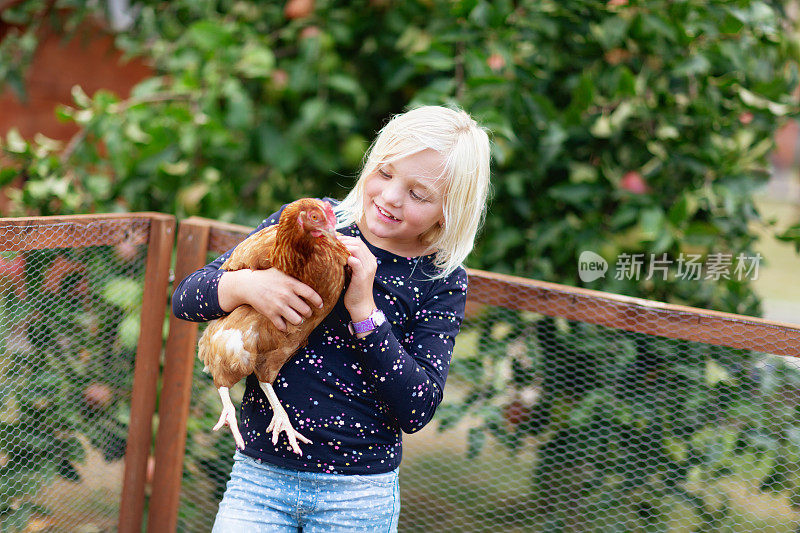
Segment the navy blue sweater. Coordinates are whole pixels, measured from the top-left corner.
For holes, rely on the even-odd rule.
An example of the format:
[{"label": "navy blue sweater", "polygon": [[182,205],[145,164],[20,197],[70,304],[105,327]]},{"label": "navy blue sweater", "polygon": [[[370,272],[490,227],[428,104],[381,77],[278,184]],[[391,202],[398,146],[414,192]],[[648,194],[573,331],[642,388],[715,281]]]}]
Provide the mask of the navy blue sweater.
[{"label": "navy blue sweater", "polygon": [[[248,377],[241,407],[241,429],[247,455],[279,466],[300,470],[347,474],[385,473],[396,468],[402,459],[402,431],[409,433],[419,430],[429,422],[441,401],[455,338],[464,316],[467,286],[466,271],[461,267],[444,279],[429,279],[436,271],[431,255],[414,258],[401,257],[367,243],[378,263],[373,292],[375,303],[386,315],[388,321],[362,340],[351,336],[346,326],[351,319],[341,296],[334,309],[312,333],[307,346],[299,350],[281,370],[274,384],[275,391],[296,430],[311,440],[313,444],[300,443],[303,455],[299,456],[292,451],[284,434],[273,444],[266,429],[272,417],[272,410],[254,375]],[[222,273],[220,267],[230,254],[230,250],[216,260],[190,275],[180,283],[173,296],[173,311],[178,318],[194,321],[211,320],[225,315],[218,303],[217,287]],[[259,225],[255,231],[277,222],[282,208]],[[339,230],[346,235],[361,236],[357,225]]]}]

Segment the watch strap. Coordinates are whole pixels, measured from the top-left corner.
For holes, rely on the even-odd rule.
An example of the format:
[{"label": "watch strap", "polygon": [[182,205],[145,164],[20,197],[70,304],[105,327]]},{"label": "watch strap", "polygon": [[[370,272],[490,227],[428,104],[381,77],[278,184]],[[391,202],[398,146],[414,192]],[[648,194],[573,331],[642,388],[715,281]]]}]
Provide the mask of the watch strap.
[{"label": "watch strap", "polygon": [[375,309],[365,320],[354,322],[352,321],[348,323],[348,329],[352,335],[356,335],[366,333],[372,331],[385,321],[385,318],[383,314],[379,309]]}]

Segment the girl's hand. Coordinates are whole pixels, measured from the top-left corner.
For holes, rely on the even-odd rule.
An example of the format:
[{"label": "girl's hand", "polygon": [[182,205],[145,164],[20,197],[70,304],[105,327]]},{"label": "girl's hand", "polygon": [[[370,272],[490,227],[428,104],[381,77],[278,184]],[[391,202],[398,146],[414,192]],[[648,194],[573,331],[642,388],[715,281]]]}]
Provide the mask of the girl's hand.
[{"label": "girl's hand", "polygon": [[351,255],[348,259],[348,264],[351,268],[352,272],[350,283],[344,297],[344,303],[354,322],[365,320],[376,307],[373,296],[373,289],[374,279],[377,268],[377,262],[375,257],[361,239],[355,237],[340,235],[339,239],[347,248]]},{"label": "girl's hand", "polygon": [[297,325],[312,314],[311,305],[322,307],[323,302],[320,296],[309,286],[275,268],[264,270],[251,270],[247,269],[225,272],[220,279],[218,290],[219,303],[223,310],[230,311],[243,304],[247,304],[271,320],[275,327],[281,331],[286,331],[288,323]]}]

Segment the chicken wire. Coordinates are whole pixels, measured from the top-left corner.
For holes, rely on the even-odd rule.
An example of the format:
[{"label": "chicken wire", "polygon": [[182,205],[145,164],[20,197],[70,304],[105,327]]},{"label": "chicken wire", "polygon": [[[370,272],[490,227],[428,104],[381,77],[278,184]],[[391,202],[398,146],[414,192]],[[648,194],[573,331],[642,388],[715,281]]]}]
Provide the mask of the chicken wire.
[{"label": "chicken wire", "polygon": [[[0,531],[97,532],[116,530],[122,486],[134,364],[138,337],[146,252],[147,220],[118,220],[98,224],[46,223],[23,226],[0,221],[0,370]],[[73,247],[76,232],[114,245]]]},{"label": "chicken wire", "polygon": [[797,408],[800,374],[794,361],[764,353],[667,338],[497,307],[482,307],[470,316],[460,333],[443,403],[438,410],[434,427],[407,438],[401,476],[402,496],[401,531],[424,531],[436,527],[451,531],[612,532],[796,532],[800,521],[800,412]]},{"label": "chicken wire", "polygon": [[[786,343],[778,327],[773,334],[735,322],[704,334],[739,347],[744,337],[759,350],[727,347],[631,331],[652,320],[652,307],[627,303],[622,313],[612,303],[563,314],[554,303],[545,314],[519,310],[519,295],[510,290],[496,290],[485,305],[472,300],[456,346],[443,402],[432,422],[420,432],[404,436],[403,462],[400,471],[401,499],[400,531],[661,532],[800,532],[800,369],[793,359],[770,354],[770,348],[785,354]],[[177,531],[209,531],[230,472],[233,442],[229,432],[211,433],[221,405],[212,383],[196,360]],[[674,331],[690,330],[703,319],[689,310],[674,318]],[[598,316],[630,326],[611,327],[598,325]],[[243,390],[241,383],[232,389],[237,406]]]}]

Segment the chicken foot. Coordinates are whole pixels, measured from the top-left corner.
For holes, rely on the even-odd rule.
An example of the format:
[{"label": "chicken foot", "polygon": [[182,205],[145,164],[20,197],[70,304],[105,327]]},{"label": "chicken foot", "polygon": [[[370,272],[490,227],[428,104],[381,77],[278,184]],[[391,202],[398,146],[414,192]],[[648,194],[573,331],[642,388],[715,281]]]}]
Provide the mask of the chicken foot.
[{"label": "chicken foot", "polygon": [[311,444],[312,442],[294,429],[291,424],[287,413],[280,403],[278,398],[271,383],[259,382],[262,389],[266,395],[273,410],[273,418],[266,431],[272,431],[272,443],[276,445],[281,432],[285,431],[292,449],[296,454],[301,455],[302,453],[297,441],[298,439],[306,443]]},{"label": "chicken foot", "polygon": [[218,422],[213,428],[214,431],[217,431],[224,426],[229,426],[237,447],[243,450],[245,446],[244,442],[238,427],[235,408],[231,401],[228,387],[220,387],[218,391],[223,405],[223,409]]}]

